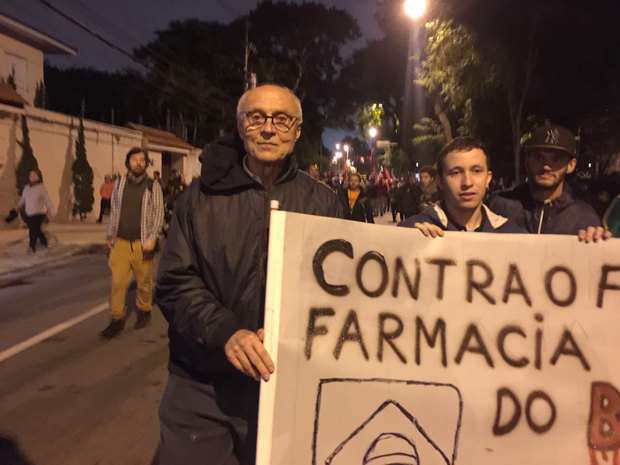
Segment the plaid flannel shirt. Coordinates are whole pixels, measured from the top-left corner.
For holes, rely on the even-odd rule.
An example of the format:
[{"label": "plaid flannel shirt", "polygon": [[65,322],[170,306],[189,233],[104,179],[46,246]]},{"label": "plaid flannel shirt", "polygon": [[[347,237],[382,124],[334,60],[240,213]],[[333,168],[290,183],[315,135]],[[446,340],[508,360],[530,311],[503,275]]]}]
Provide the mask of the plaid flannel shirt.
[{"label": "plaid flannel shirt", "polygon": [[[156,241],[161,231],[164,221],[164,205],[162,189],[160,183],[152,182],[152,189],[147,187],[144,192],[142,199],[141,220],[141,244],[143,245],[148,240]],[[111,199],[110,218],[106,237],[114,243],[116,241],[120,219],[122,202],[124,189],[127,181],[127,175],[124,175],[115,181]]]}]

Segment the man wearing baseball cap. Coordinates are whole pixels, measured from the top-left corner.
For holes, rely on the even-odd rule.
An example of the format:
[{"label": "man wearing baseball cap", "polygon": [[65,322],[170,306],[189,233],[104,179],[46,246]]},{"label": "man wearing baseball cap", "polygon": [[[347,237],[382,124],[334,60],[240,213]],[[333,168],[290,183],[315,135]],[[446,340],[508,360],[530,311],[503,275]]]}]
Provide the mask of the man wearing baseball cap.
[{"label": "man wearing baseball cap", "polygon": [[512,220],[530,233],[541,234],[561,234],[578,235],[580,240],[587,242],[610,238],[610,234],[604,232],[599,217],[591,206],[573,197],[571,190],[565,178],[575,170],[577,163],[577,150],[575,136],[568,129],[554,125],[546,125],[535,130],[531,139],[525,147],[525,165],[527,176],[527,181],[513,189],[496,193],[489,200],[489,207],[496,213]]}]

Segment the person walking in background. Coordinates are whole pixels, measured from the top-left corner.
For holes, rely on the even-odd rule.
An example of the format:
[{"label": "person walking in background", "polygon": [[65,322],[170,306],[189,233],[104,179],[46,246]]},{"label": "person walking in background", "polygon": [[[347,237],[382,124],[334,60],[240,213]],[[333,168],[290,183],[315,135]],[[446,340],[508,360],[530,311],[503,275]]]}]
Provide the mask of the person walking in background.
[{"label": "person walking in background", "polygon": [[400,219],[402,221],[418,213],[417,188],[416,178],[414,173],[411,173],[403,186],[399,188],[398,198],[400,210]]},{"label": "person walking in background", "polygon": [[110,175],[105,175],[104,180],[100,188],[101,203],[100,204],[100,214],[97,223],[102,223],[102,220],[105,213],[106,209],[109,211],[111,207],[111,198],[114,184]]},{"label": "person walking in background", "polygon": [[150,323],[153,295],[153,264],[155,244],[163,226],[164,214],[164,202],[160,183],[155,182],[147,176],[148,155],[142,148],[133,148],[126,154],[127,173],[116,180],[112,194],[110,218],[107,233],[108,246],[111,250],[109,264],[112,274],[111,303],[110,301],[111,318],[110,323],[100,334],[103,339],[114,338],[124,327],[126,294],[134,274],[137,282],[137,294],[136,298],[137,314],[135,329],[141,329]]},{"label": "person walking in background", "polygon": [[345,207],[345,218],[350,220],[370,223],[374,223],[373,209],[371,205],[370,200],[366,194],[360,186],[361,177],[356,173],[351,173],[348,178],[349,180],[349,188],[341,192],[341,199]]},{"label": "person walking in background", "polygon": [[25,213],[25,220],[29,229],[29,247],[27,251],[27,255],[34,255],[36,250],[36,244],[38,238],[43,248],[49,248],[49,242],[42,230],[42,225],[47,215],[55,216],[56,212],[49,195],[43,184],[41,170],[37,169],[29,172],[29,184],[25,186],[18,204],[18,209],[24,209]]},{"label": "person walking in background", "polygon": [[399,201],[398,203],[399,197],[399,189],[398,182],[394,179],[391,184],[388,194],[393,221],[393,222],[397,222],[397,215],[400,210]]},{"label": "person walking in background", "polygon": [[441,200],[441,195],[435,182],[435,172],[431,166],[424,166],[419,170],[420,180],[419,184],[416,184],[416,200],[418,208],[418,213],[422,212],[435,203]]}]

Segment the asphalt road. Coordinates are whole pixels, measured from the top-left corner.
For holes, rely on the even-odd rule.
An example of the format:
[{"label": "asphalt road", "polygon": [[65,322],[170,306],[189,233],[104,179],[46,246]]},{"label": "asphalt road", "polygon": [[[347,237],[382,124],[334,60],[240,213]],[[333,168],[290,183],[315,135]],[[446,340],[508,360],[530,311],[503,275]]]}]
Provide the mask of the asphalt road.
[{"label": "asphalt road", "polygon": [[[97,334],[108,324],[109,316],[106,309],[0,362],[0,464],[65,465],[135,465],[150,464],[154,455],[159,435],[157,412],[167,379],[167,345],[166,324],[160,312],[155,308],[151,325],[139,331],[133,330],[134,314],[129,314],[124,332],[113,341],[101,341]],[[109,297],[110,277],[106,256],[101,254],[79,256],[54,268],[28,275],[6,287],[0,289],[0,358],[22,342],[107,303]],[[27,462],[9,462],[5,455],[13,447],[17,447]],[[135,288],[131,288],[128,297],[129,312],[134,310]],[[375,219],[377,224],[392,224],[391,213]]]},{"label": "asphalt road", "polygon": [[[156,308],[151,325],[139,331],[133,329],[135,315],[129,314],[125,331],[113,341],[100,341],[98,334],[107,324],[109,317],[107,309],[5,360],[0,362],[0,464],[8,463],[7,450],[16,445],[29,463],[36,465],[117,465],[150,464],[157,445],[159,434],[157,412],[167,377],[167,346],[166,323]],[[109,296],[110,277],[105,254],[80,256],[60,267],[28,276],[19,284],[0,289],[0,354],[46,330],[106,303]],[[134,310],[135,289],[131,289],[128,298],[130,311]]]}]

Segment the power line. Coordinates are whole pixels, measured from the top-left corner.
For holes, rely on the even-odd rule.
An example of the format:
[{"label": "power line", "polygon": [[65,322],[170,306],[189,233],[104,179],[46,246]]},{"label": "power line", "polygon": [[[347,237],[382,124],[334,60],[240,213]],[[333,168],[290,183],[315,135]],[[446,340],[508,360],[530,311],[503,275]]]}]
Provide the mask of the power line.
[{"label": "power line", "polygon": [[[101,41],[108,46],[122,54],[146,69],[150,69],[149,66],[130,53],[108,40],[100,34],[53,5],[48,0],[39,0],[39,2],[70,22],[94,37]],[[176,85],[168,79],[170,77],[156,68],[152,68],[151,71],[167,82],[174,88],[181,92],[187,94],[187,100],[181,100],[179,95],[175,96],[171,95],[174,100],[196,110],[204,110],[195,99],[195,95],[191,93],[191,89]],[[162,91],[166,90],[153,82],[144,78],[141,74],[136,74],[140,79]],[[165,57],[161,56],[159,58],[167,64],[172,69],[176,67],[181,68],[178,64],[173,63]],[[217,98],[209,97],[211,102],[219,105],[223,102]],[[187,69],[181,69],[187,74],[189,74]],[[152,53],[152,51],[147,52]]]},{"label": "power line", "polygon": [[114,44],[87,26],[76,20],[59,9],[46,0],[37,0],[42,4],[67,20],[89,34],[95,37],[113,49],[117,51],[123,55],[129,58],[142,66],[145,65],[141,63],[130,53],[129,53],[120,47]]}]

